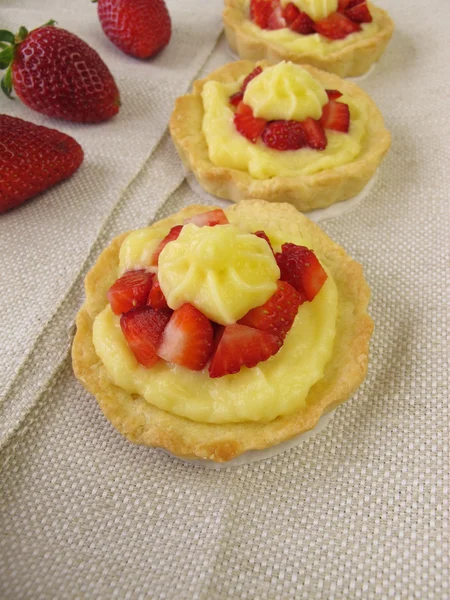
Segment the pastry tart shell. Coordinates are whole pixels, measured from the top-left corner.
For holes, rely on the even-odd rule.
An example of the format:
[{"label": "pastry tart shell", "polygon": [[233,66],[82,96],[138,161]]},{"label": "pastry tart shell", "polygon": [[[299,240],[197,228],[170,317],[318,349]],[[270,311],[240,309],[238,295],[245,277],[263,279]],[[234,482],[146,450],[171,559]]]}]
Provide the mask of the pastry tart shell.
[{"label": "pastry tart shell", "polygon": [[385,50],[394,30],[394,24],[387,12],[371,4],[370,9],[373,19],[379,24],[379,31],[371,37],[349,42],[345,47],[341,47],[325,56],[319,56],[311,52],[295,52],[276,42],[270,42],[255,34],[244,29],[242,24],[250,19],[242,8],[242,3],[238,0],[225,0],[225,8],[223,14],[225,33],[229,44],[233,51],[241,58],[255,61],[264,59],[273,65],[283,60],[301,64],[306,63],[316,67],[336,74],[342,77],[356,77],[365,74],[375,62],[379,60]]},{"label": "pastry tart shell", "polygon": [[[129,393],[112,383],[105,367],[98,357],[93,344],[93,324],[96,317],[105,307],[107,291],[117,278],[120,247],[127,233],[117,236],[101,254],[85,280],[86,299],[77,316],[76,323],[77,329],[72,350],[73,367],[76,376],[96,398],[104,414],[117,430],[134,443],[163,448],[182,458],[197,458],[225,462],[238,456],[246,451],[270,447],[315,427],[321,416],[349,398],[364,379],[367,371],[369,341],[374,325],[366,312],[370,293],[359,264],[352,259],[316,225],[289,205],[275,205],[256,200],[233,206],[227,210],[248,218],[257,213],[272,231],[275,227],[287,235],[299,233],[314,241],[315,252],[334,278],[338,291],[338,310],[337,329],[332,357],[326,368],[324,377],[310,389],[304,407],[295,413],[277,418],[269,422],[254,422],[219,424],[199,423],[167,412],[152,405],[138,395]],[[205,212],[209,207],[193,205],[158,223],[170,227],[197,213]]]},{"label": "pastry tart shell", "polygon": [[276,176],[269,179],[255,179],[248,172],[214,165],[210,160],[207,143],[202,130],[204,111],[201,93],[207,81],[232,82],[249,73],[259,64],[264,68],[270,65],[265,61],[254,62],[237,60],[218,69],[202,80],[195,82],[191,93],[178,98],[170,120],[170,133],[186,169],[192,171],[200,185],[208,192],[218,197],[236,202],[249,199],[261,199],[271,202],[288,202],[303,212],[325,207],[354,197],[362,191],[372,177],[391,144],[390,132],[385,128],[382,115],[372,99],[358,86],[333,74],[322,71],[308,65],[302,65],[307,70],[328,89],[337,89],[364,101],[368,113],[366,138],[360,155],[349,163],[310,175]]}]

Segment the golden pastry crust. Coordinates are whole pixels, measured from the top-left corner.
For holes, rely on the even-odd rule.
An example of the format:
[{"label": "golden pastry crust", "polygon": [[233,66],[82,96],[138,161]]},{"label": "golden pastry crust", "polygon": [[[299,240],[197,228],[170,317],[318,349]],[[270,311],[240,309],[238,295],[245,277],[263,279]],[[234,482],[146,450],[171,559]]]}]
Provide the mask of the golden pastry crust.
[{"label": "golden pastry crust", "polygon": [[194,173],[197,180],[206,191],[219,197],[237,202],[250,199],[261,199],[271,202],[289,202],[303,212],[325,207],[356,196],[369,182],[390,146],[391,137],[384,125],[383,117],[373,101],[364,91],[353,83],[342,79],[336,75],[322,71],[308,65],[302,65],[307,70],[328,89],[338,89],[357,99],[363,99],[368,111],[367,125],[368,129],[362,152],[356,159],[349,163],[310,175],[300,175],[291,177],[279,176],[262,180],[253,178],[248,172],[214,165],[209,158],[208,147],[202,129],[204,111],[201,93],[207,81],[232,82],[249,73],[258,65],[264,68],[269,64],[265,61],[254,62],[246,61],[237,61],[223,66],[204,79],[195,82],[192,93],[178,98],[170,120],[170,132],[185,167]]},{"label": "golden pastry crust", "polygon": [[250,19],[244,10],[240,0],[225,0],[225,6],[223,17],[226,36],[231,48],[241,59],[258,60],[264,59],[273,64],[285,60],[301,64],[305,63],[336,74],[342,77],[355,77],[365,74],[373,64],[378,61],[384,52],[394,30],[394,24],[387,12],[369,3],[370,10],[374,21],[379,25],[379,31],[373,36],[355,41],[351,41],[348,45],[322,57],[308,52],[297,53],[290,50],[281,44],[266,41],[261,37],[243,29],[242,24]]},{"label": "golden pastry crust", "polygon": [[[275,419],[268,423],[248,422],[244,423],[216,424],[199,423],[171,414],[152,405],[137,395],[131,395],[111,382],[105,367],[96,354],[92,337],[93,321],[105,307],[107,291],[117,278],[120,247],[127,233],[120,235],[103,251],[97,262],[88,274],[85,281],[86,299],[76,318],[77,329],[72,350],[73,366],[76,376],[96,398],[106,418],[126,437],[132,442],[166,449],[180,457],[210,459],[219,462],[228,461],[248,450],[261,449],[272,446],[313,428],[323,414],[348,399],[364,379],[367,370],[369,341],[374,326],[366,311],[370,294],[359,264],[353,260],[316,225],[289,205],[274,205],[255,200],[227,209],[237,215],[248,217],[257,212],[273,231],[274,225],[288,235],[300,232],[314,241],[316,251],[321,261],[330,271],[337,285],[339,297],[337,331],[333,355],[322,380],[311,388],[304,408],[296,413]],[[215,207],[193,205],[160,222],[168,227],[181,222],[187,217]]]}]

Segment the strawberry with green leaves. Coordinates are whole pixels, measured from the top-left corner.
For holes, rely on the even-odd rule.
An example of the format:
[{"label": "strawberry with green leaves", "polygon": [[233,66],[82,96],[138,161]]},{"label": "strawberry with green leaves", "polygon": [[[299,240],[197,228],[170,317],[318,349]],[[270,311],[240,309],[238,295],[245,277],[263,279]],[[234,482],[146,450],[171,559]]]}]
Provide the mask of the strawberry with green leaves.
[{"label": "strawberry with green leaves", "polygon": [[138,58],[144,59],[152,56],[161,50],[169,43],[171,36],[171,19],[164,0],[98,0],[98,16],[104,32],[111,42],[124,52]]},{"label": "strawberry with green leaves", "polygon": [[79,167],[83,160],[83,151],[80,145],[71,137],[56,130],[41,126],[7,115],[0,115],[0,213],[15,207],[72,175]]},{"label": "strawberry with green leaves", "polygon": [[36,111],[51,117],[86,123],[105,121],[118,113],[120,104],[119,90],[108,68],[96,51],[75,35],[54,25],[50,22],[29,32],[25,27],[21,27],[17,35],[5,30],[0,30],[0,42],[7,46],[0,51],[0,69],[7,71],[1,82],[2,90],[10,97],[13,89],[24,104]]}]

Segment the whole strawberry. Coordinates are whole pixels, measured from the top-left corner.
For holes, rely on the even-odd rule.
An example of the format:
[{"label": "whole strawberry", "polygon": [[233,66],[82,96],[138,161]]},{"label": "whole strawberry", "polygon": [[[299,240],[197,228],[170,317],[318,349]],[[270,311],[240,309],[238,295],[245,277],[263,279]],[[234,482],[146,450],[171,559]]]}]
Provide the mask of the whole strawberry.
[{"label": "whole strawberry", "polygon": [[56,130],[41,126],[16,118],[6,115],[0,115],[0,212],[4,212],[9,209],[19,205],[28,199],[69,177],[76,171],[83,161],[83,151],[80,145],[71,137]]},{"label": "whole strawberry", "polygon": [[171,22],[169,13],[163,0],[98,0],[98,16],[103,29],[108,38],[122,51],[138,58],[147,58],[154,55],[168,44],[171,36]]},{"label": "whole strawberry", "polygon": [[97,53],[76,35],[48,24],[29,32],[22,26],[17,36],[5,31],[0,32],[2,40],[11,43],[0,54],[0,69],[8,69],[2,81],[2,89],[7,95],[11,95],[12,87],[22,102],[34,110],[48,116],[78,122],[99,122],[109,119],[118,113],[120,104],[119,92],[110,71]]}]

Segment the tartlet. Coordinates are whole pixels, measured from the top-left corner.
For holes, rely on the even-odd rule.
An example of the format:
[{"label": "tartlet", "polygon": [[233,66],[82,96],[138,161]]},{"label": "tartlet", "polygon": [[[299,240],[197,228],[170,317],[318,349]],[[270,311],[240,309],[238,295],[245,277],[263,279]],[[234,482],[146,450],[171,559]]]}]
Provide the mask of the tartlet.
[{"label": "tartlet", "polygon": [[[248,61],[237,61],[221,67],[202,80],[195,82],[191,93],[177,99],[170,121],[170,130],[173,140],[186,169],[192,171],[199,184],[208,192],[218,197],[236,202],[253,198],[262,199],[272,202],[289,202],[303,212],[325,207],[357,196],[371,179],[391,144],[390,133],[385,127],[382,115],[372,99],[358,86],[333,74],[322,71],[304,64],[302,68],[325,88],[331,90],[338,90],[357,104],[364,116],[364,135],[359,153],[350,162],[327,168],[311,174],[293,172],[286,175],[275,175],[265,178],[257,178],[246,170],[217,165],[212,161],[210,149],[204,132],[205,108],[203,97],[204,88],[211,82],[229,85],[236,83],[236,91],[244,78],[259,66],[263,71],[271,66],[265,60],[255,63]],[[322,154],[317,150],[317,160],[321,160]],[[221,146],[227,146],[225,138]],[[304,152],[303,148],[296,152]]]},{"label": "tartlet", "polygon": [[[318,34],[312,34],[320,51],[306,44],[304,48],[295,48],[295,38],[298,34],[287,29],[271,31],[260,29],[250,21],[249,1],[245,0],[225,0],[225,6],[223,17],[226,36],[231,48],[241,59],[258,60],[264,59],[272,63],[276,63],[281,60],[287,60],[301,64],[308,64],[336,74],[342,77],[353,77],[360,76],[367,72],[373,64],[379,60],[385,50],[394,30],[394,24],[386,11],[368,2],[373,21],[377,25],[376,30],[372,35],[365,37],[355,33],[342,40],[329,40]],[[293,42],[292,46],[278,39],[279,31],[288,32]],[[306,40],[310,36],[301,36]]]},{"label": "tartlet", "polygon": [[[255,200],[227,208],[226,213],[231,222],[256,230],[266,229],[277,242],[300,238],[307,239],[337,289],[335,333],[331,357],[326,363],[323,375],[309,390],[305,399],[297,409],[290,413],[267,420],[236,422],[204,422],[184,417],[156,406],[137,393],[131,393],[113,383],[111,375],[97,354],[93,337],[94,322],[107,306],[107,292],[118,277],[120,248],[127,237],[126,233],[116,237],[103,252],[85,280],[86,299],[76,318],[77,329],[72,350],[73,366],[76,376],[96,398],[106,418],[127,438],[134,443],[163,448],[182,458],[210,459],[219,462],[228,461],[249,450],[268,448],[315,427],[321,416],[349,398],[365,378],[368,362],[368,350],[373,324],[367,312],[370,291],[364,279],[361,266],[353,260],[316,225],[289,205],[275,205],[262,201]],[[166,231],[188,218],[214,207],[190,206],[176,214],[153,225],[153,230]],[[240,377],[248,377],[251,370],[245,367],[243,371],[222,378],[224,387],[238,381]],[[199,393],[208,384],[208,373],[204,370],[193,374]],[[254,390],[248,388],[246,401],[251,400]],[[174,380],[173,388],[176,397],[180,389]],[[156,387],[158,374],[155,370],[153,381]],[[265,362],[276,361],[277,354]]]}]

